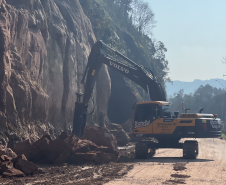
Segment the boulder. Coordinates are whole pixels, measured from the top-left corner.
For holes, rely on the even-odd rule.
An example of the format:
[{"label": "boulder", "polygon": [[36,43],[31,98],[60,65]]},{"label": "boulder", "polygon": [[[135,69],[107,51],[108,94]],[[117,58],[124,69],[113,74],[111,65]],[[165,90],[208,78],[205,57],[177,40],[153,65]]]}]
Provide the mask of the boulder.
[{"label": "boulder", "polygon": [[[61,137],[55,140],[51,142],[47,151],[47,158],[49,162],[56,164],[60,164],[65,162],[69,156],[72,150],[73,151],[76,149],[77,145],[79,139],[75,136],[67,136],[66,138],[64,137]],[[64,138],[66,139],[63,140],[63,138]]]},{"label": "boulder", "polygon": [[107,128],[103,127],[95,126],[87,126],[85,129],[84,135],[82,139],[84,139],[92,141],[94,143],[99,146],[107,146],[111,151],[111,153],[115,153],[113,154],[118,155],[117,142],[115,138],[110,132]]},{"label": "boulder", "polygon": [[68,136],[64,139],[63,139],[66,144],[72,148],[75,149],[75,147],[76,147],[79,140],[79,138],[73,135],[69,135],[71,136]]},{"label": "boulder", "polygon": [[18,155],[20,155],[24,154],[26,157],[26,158],[30,159],[29,158],[32,148],[32,146],[29,140],[29,139],[22,142],[19,142],[14,145],[13,151]]},{"label": "boulder", "polygon": [[58,138],[58,139],[51,141],[47,149],[46,153],[46,157],[48,161],[48,162],[52,163],[61,153],[65,150],[66,144],[64,141],[64,140]]},{"label": "boulder", "polygon": [[94,153],[79,153],[75,154],[75,156],[80,157],[84,158],[83,159],[87,161],[91,161],[95,160],[95,159],[97,156],[97,154],[93,152]]},{"label": "boulder", "polygon": [[118,159],[117,158],[114,154],[99,152],[98,154],[97,152],[97,157],[95,159],[95,164],[99,165],[100,164],[105,164],[110,162],[114,162]]},{"label": "boulder", "polygon": [[88,161],[94,161],[97,156],[97,153],[91,152],[89,153],[85,153],[84,155],[84,159]]},{"label": "boulder", "polygon": [[6,155],[6,153],[5,149],[1,148],[3,149],[0,149],[0,157],[2,155]]},{"label": "boulder", "polygon": [[62,132],[60,136],[58,138],[63,140],[67,138],[69,136],[66,132]]},{"label": "boulder", "polygon": [[21,156],[19,156],[14,160],[15,168],[23,172],[28,175],[33,174],[38,170],[38,166],[27,160],[25,156],[23,155]]},{"label": "boulder", "polygon": [[89,153],[78,153],[74,154],[68,158],[67,162],[70,163],[78,165],[81,165],[85,163],[86,162],[92,162],[96,159],[97,155],[97,153],[95,152],[91,152]]},{"label": "boulder", "polygon": [[13,168],[13,163],[10,161],[6,161],[4,162],[0,162],[0,174],[2,174],[6,171],[8,170],[6,169]]},{"label": "boulder", "polygon": [[55,164],[61,164],[65,162],[68,158],[71,152],[71,150],[72,150],[70,146],[66,146],[63,150],[52,162]]},{"label": "boulder", "polygon": [[17,169],[13,168],[11,168],[7,169],[4,173],[3,171],[3,176],[10,177],[23,177],[26,175],[24,173]]},{"label": "boulder", "polygon": [[112,123],[108,125],[108,127],[110,131],[111,134],[114,135],[117,141],[117,143],[119,146],[123,146],[129,143],[130,139],[130,138],[127,133],[123,130],[122,126],[118,124],[114,124]]},{"label": "boulder", "polygon": [[125,122],[126,123],[121,124],[121,125],[125,132],[129,133],[133,132],[131,131],[132,125],[132,120],[130,119]]},{"label": "boulder", "polygon": [[6,149],[5,148],[6,154],[8,157],[15,158],[17,157],[17,154],[16,153],[11,150],[13,149],[7,148]]},{"label": "boulder", "polygon": [[70,158],[67,159],[67,163],[78,165],[82,165],[85,164],[86,161],[85,160],[82,154],[81,156],[81,153],[76,153],[78,154],[74,154],[68,157]]},{"label": "boulder", "polygon": [[0,158],[0,174],[2,174],[10,168],[13,168],[12,158],[9,157],[5,155],[1,155]]},{"label": "boulder", "polygon": [[77,153],[85,153],[87,152],[96,150],[98,147],[96,144],[88,140],[81,140],[81,138],[78,142],[76,147],[74,151],[72,152]]},{"label": "boulder", "polygon": [[6,155],[1,155],[0,158],[0,162],[11,161],[12,161],[12,158],[11,158]]},{"label": "boulder", "polygon": [[104,146],[100,146],[95,150],[98,151],[106,153],[111,153],[113,151],[109,148]]},{"label": "boulder", "polygon": [[[45,135],[43,136],[37,141],[32,145],[31,150],[29,157],[30,160],[33,161],[38,161],[44,159],[46,154],[46,150],[49,149],[49,146],[51,139],[49,135]],[[27,157],[26,154],[25,156]]]},{"label": "boulder", "polygon": [[13,163],[16,164],[18,160],[18,158],[20,158],[24,160],[28,160],[24,154],[18,156],[17,157],[12,159]]}]

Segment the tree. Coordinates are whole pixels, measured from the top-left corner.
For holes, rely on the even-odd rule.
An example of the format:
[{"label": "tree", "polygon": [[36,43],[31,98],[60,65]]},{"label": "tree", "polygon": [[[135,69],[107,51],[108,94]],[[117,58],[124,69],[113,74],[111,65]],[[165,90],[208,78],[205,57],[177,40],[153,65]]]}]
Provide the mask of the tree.
[{"label": "tree", "polygon": [[120,7],[121,7],[122,12],[124,17],[128,17],[128,13],[131,9],[131,6],[132,0],[115,0],[114,3]]},{"label": "tree", "polygon": [[220,88],[218,89],[213,87],[208,84],[204,86],[202,85],[192,94],[187,95],[186,93],[185,95],[181,89],[177,94],[175,92],[174,97],[169,98],[169,102],[171,103],[171,107],[173,108],[177,107],[180,103],[184,102],[184,104],[185,108],[189,108],[191,109],[191,113],[195,113],[199,112],[200,109],[203,108],[203,113],[209,113],[216,114],[223,120],[225,119],[226,103],[226,91]]},{"label": "tree", "polygon": [[164,44],[162,43],[164,42],[159,41],[158,42],[154,42],[154,45],[155,53],[154,53],[152,61],[154,66],[156,76],[163,77],[164,80],[166,80],[169,68],[168,67],[168,61],[167,61],[165,56],[165,52],[167,52],[167,50]]},{"label": "tree", "polygon": [[151,30],[154,26],[155,25],[154,14],[149,5],[147,2],[144,2],[140,0],[133,0],[133,1],[131,4],[131,19],[132,23],[140,33],[147,34],[151,34]]}]

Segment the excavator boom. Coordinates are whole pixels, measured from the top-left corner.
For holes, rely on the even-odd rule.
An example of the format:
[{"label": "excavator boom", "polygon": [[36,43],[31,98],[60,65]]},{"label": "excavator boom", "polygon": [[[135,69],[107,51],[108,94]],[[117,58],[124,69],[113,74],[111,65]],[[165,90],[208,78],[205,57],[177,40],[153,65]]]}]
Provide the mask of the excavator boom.
[{"label": "excavator boom", "polygon": [[[84,94],[82,99],[80,94],[77,94],[77,101],[75,104],[75,108],[73,124],[73,133],[79,137],[83,135],[86,123],[86,119],[88,104],[100,69],[103,63],[105,64],[136,83],[139,85],[149,94],[150,100],[155,101],[165,101],[166,97],[161,85],[157,82],[156,78],[150,70],[148,71],[143,65],[139,65],[117,51],[105,44],[101,41],[97,41],[92,48],[91,52],[89,56],[87,65],[82,79],[82,83],[84,84]],[[111,51],[115,55],[116,55],[120,58],[125,62],[118,61],[111,56],[105,53],[104,48]]]}]

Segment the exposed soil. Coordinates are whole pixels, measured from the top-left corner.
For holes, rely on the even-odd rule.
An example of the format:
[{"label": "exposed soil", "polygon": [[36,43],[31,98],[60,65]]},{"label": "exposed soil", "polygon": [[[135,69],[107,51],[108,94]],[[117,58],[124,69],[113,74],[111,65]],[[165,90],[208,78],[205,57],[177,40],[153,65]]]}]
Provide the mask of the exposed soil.
[{"label": "exposed soil", "polygon": [[69,165],[65,164],[64,166],[55,166],[39,165],[40,167],[38,173],[32,176],[25,177],[21,178],[13,178],[11,179],[1,178],[1,184],[13,185],[15,184],[19,185],[26,184],[33,185],[40,184],[44,185],[63,184],[84,185],[93,184],[97,185],[101,185],[107,182],[116,178],[120,178],[133,168],[133,165],[121,163],[108,163],[110,164],[98,165],[89,165],[81,166]]},{"label": "exposed soil", "polygon": [[107,164],[99,165],[95,165],[92,163],[81,166],[75,165],[70,165],[66,163],[62,165],[46,165],[38,164],[39,168],[38,172],[32,176],[29,176],[21,178],[4,178],[0,176],[0,184],[10,185],[12,184],[23,185],[21,184],[34,185],[38,184],[47,185],[62,184],[85,185],[92,184],[96,185],[101,185],[117,178],[120,178],[126,174],[133,168],[133,164],[129,163],[124,163],[130,161],[134,161],[134,144],[130,143],[130,144],[124,147],[119,147],[119,152],[121,157],[118,162],[112,162]]}]

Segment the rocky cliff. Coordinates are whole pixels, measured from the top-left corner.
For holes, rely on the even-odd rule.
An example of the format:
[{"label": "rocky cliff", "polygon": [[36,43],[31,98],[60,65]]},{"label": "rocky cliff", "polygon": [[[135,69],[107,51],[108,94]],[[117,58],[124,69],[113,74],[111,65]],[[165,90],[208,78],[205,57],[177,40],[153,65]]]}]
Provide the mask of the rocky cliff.
[{"label": "rocky cliff", "polygon": [[[5,134],[9,139],[18,140],[30,138],[33,141],[44,132],[54,132],[56,128],[63,129],[68,127],[72,123],[73,117],[74,104],[76,99],[76,92],[83,92],[83,87],[80,82],[87,62],[90,50],[96,39],[93,33],[90,21],[84,14],[78,0],[0,0],[0,132]],[[94,92],[95,106],[96,108],[94,114],[88,118],[89,122],[101,123],[106,119],[106,115],[108,99],[110,95],[110,78],[106,67],[102,67],[100,74],[100,79],[97,84]]]}]

